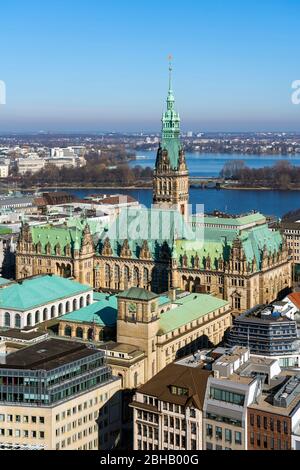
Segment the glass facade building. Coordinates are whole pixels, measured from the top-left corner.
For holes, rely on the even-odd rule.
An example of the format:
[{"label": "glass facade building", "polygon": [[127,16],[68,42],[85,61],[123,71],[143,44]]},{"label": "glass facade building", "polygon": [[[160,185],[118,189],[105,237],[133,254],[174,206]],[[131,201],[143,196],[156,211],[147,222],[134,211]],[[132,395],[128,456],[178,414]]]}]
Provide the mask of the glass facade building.
[{"label": "glass facade building", "polygon": [[[44,359],[40,365],[34,363],[17,367],[10,364],[0,364],[0,401],[9,404],[14,403],[28,405],[52,406],[98,387],[113,379],[111,369],[106,366],[104,352],[94,349],[90,349],[85,346],[78,349],[77,343],[76,348],[69,358],[67,352],[65,357],[54,356],[53,358],[49,350],[49,357]],[[41,348],[43,343],[39,343],[38,348],[43,352],[47,352]],[[26,354],[26,351],[20,351],[15,355]],[[13,358],[14,354],[12,354],[10,363],[13,363]]]},{"label": "glass facade building", "polygon": [[237,345],[250,348],[250,352],[254,354],[272,356],[286,355],[295,353],[298,349],[297,340],[298,340],[297,331],[297,326],[296,322],[286,317],[279,315],[275,312],[268,314],[264,314],[264,308],[261,306],[257,306],[234,319],[232,327],[226,338],[226,346],[232,347]]}]

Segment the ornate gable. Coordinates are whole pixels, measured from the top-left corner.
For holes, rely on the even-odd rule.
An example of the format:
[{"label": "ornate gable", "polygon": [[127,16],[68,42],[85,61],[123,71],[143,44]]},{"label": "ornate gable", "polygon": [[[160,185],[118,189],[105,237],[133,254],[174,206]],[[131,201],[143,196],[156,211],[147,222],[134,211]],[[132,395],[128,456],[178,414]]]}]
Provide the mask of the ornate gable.
[{"label": "ornate gable", "polygon": [[146,260],[151,259],[151,255],[148,244],[147,240],[144,240],[140,251],[140,259],[144,259]]},{"label": "ornate gable", "polygon": [[109,237],[107,237],[104,242],[103,244],[102,253],[103,256],[112,256],[113,254],[113,253]]},{"label": "ornate gable", "polygon": [[124,258],[130,258],[132,257],[132,253],[130,248],[128,240],[126,239],[123,244],[121,250],[120,256]]}]

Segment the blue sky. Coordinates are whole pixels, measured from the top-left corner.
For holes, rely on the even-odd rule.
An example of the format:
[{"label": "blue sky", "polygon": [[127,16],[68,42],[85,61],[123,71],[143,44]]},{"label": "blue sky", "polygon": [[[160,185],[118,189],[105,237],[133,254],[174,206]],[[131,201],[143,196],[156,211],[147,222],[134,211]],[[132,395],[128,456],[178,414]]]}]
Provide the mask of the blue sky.
[{"label": "blue sky", "polygon": [[0,80],[5,81],[7,89],[7,104],[0,106],[0,131],[77,130],[87,131],[118,130],[159,130],[161,113],[164,107],[168,83],[167,56],[171,52],[174,57],[174,87],[177,107],[181,115],[183,129],[206,131],[300,130],[300,107],[291,103],[291,83],[300,77],[299,53],[300,49],[300,0],[163,0],[108,0],[11,0],[0,5]]}]

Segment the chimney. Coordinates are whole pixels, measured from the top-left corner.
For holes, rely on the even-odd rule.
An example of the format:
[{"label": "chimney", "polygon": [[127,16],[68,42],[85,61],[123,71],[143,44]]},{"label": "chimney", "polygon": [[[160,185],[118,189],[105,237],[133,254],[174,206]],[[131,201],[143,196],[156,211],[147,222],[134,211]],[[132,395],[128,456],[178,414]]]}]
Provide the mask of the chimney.
[{"label": "chimney", "polygon": [[176,289],[174,288],[172,288],[169,293],[169,296],[170,300],[174,302],[175,300],[176,302]]}]

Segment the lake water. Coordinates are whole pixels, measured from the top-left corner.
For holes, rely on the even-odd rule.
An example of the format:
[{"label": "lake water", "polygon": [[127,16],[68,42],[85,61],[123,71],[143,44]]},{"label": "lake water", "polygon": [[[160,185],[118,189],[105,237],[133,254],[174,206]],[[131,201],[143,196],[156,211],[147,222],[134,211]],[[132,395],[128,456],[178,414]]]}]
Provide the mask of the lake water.
[{"label": "lake water", "polygon": [[[190,202],[193,206],[193,212],[196,212],[196,204],[204,204],[205,212],[210,212],[214,210],[224,211],[233,214],[240,214],[255,210],[267,215],[273,215],[281,218],[285,213],[293,210],[300,209],[300,191],[260,190],[228,190],[206,189],[190,188]],[[267,156],[235,154],[236,155],[218,154],[207,154],[187,153],[187,162],[191,176],[200,176],[209,177],[218,176],[225,162],[229,160],[236,159],[244,160],[249,167],[258,168],[266,166],[270,166],[281,160],[285,160],[289,161],[296,166],[300,166],[300,155],[290,156],[281,156],[273,155]],[[72,193],[77,196],[83,198],[92,194],[120,194],[129,195],[136,199],[146,207],[150,207],[152,203],[152,189],[118,189],[102,188],[100,189],[65,189],[65,191]],[[137,154],[147,158],[130,162],[130,166],[138,165],[154,167],[156,155],[155,152],[144,151]]]},{"label": "lake water", "polygon": [[[190,202],[193,206],[193,211],[196,211],[196,204],[204,204],[205,212],[210,212],[216,209],[234,214],[238,214],[256,210],[266,215],[274,215],[280,217],[287,212],[300,208],[300,191],[281,191],[265,190],[261,191],[255,190],[223,190],[190,188]],[[65,191],[72,193],[79,197],[83,198],[89,195],[98,193],[103,194],[122,194],[131,196],[147,207],[150,207],[152,202],[152,189],[118,189],[102,188],[100,189],[77,189],[79,190],[66,189]]]},{"label": "lake water", "polygon": [[[252,168],[261,168],[274,165],[277,162],[281,160],[289,161],[293,165],[300,166],[300,156],[299,154],[291,156],[273,155],[256,155],[234,154],[223,154],[201,153],[186,153],[186,158],[189,170],[190,176],[214,177],[218,177],[225,163],[230,160],[244,160],[246,165]],[[156,151],[141,151],[137,153],[137,157],[146,157],[130,162],[130,166],[133,167],[140,164],[143,167],[149,167],[154,168],[156,156]]]}]

